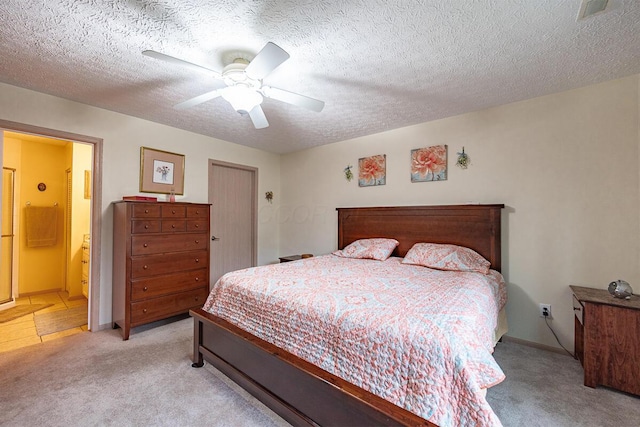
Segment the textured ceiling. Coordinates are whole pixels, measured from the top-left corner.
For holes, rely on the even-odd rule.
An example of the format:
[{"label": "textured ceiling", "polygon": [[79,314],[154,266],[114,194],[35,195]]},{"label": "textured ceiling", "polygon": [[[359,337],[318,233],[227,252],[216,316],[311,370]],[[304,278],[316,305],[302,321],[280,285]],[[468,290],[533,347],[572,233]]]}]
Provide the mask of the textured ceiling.
[{"label": "textured ceiling", "polygon": [[[233,142],[278,153],[290,152],[521,100],[634,74],[640,72],[640,0],[610,0],[606,11],[582,20],[576,20],[582,0],[343,0],[339,1],[273,0],[215,1],[193,0],[1,0],[0,5],[0,81]],[[180,112],[172,106],[220,86],[211,76],[141,55],[142,50],[151,49],[220,71],[236,55],[253,56],[270,40],[280,46],[292,56],[266,78],[263,83],[326,101],[324,111],[317,113],[267,98],[262,105],[271,127],[256,131],[248,117],[239,115],[221,97]]]}]

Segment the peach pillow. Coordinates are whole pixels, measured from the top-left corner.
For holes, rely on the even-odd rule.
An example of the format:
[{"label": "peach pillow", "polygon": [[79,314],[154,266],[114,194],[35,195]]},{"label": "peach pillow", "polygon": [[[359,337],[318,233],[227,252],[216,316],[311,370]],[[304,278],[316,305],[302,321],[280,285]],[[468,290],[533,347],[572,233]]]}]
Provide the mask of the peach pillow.
[{"label": "peach pillow", "polygon": [[362,239],[354,241],[343,249],[333,252],[333,254],[339,256],[347,258],[368,259],[373,259],[383,261],[387,259],[398,245],[398,241],[394,239],[382,238],[373,238],[369,239]]},{"label": "peach pillow", "polygon": [[401,263],[408,264],[419,265],[431,268],[450,271],[477,272],[488,274],[490,267],[490,262],[471,249],[465,247],[449,244],[416,243],[408,252]]}]

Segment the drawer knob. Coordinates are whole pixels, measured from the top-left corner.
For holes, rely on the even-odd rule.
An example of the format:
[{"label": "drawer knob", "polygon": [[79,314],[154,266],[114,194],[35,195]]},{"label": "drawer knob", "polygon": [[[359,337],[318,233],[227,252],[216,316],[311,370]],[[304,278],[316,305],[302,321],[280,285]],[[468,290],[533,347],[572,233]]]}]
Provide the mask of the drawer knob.
[{"label": "drawer knob", "polygon": [[175,224],[172,224],[172,228],[175,228],[176,227]]},{"label": "drawer knob", "polygon": [[199,281],[199,277],[196,277],[195,280],[197,283]]},{"label": "drawer knob", "polygon": [[144,228],[147,229],[150,227],[147,225],[145,225]]},{"label": "drawer knob", "polygon": [[199,224],[195,224],[195,228],[199,228]]},{"label": "drawer knob", "polygon": [[145,243],[144,242],[143,247],[147,248],[149,246],[147,245],[149,244]]},{"label": "drawer knob", "polygon": [[196,302],[199,301],[199,297],[195,297],[195,300]]},{"label": "drawer knob", "polygon": [[175,214],[177,212],[174,210],[172,210],[172,214]]},{"label": "drawer knob", "polygon": [[199,214],[199,210],[197,210],[195,212],[197,216]]},{"label": "drawer knob", "polygon": [[197,263],[199,263],[199,258],[196,258],[195,261]]},{"label": "drawer knob", "polygon": [[198,244],[199,244],[199,240],[195,240],[195,243]]},{"label": "drawer knob", "polygon": [[144,264],[143,269],[147,270],[145,269],[148,269],[148,267],[149,266],[145,265]]},{"label": "drawer knob", "polygon": [[142,313],[147,313],[147,309],[146,308],[142,310],[144,312]]},{"label": "drawer knob", "polygon": [[149,213],[149,210],[147,209],[146,208],[144,212],[146,213]]},{"label": "drawer knob", "polygon": [[145,293],[148,289],[148,288],[146,285],[144,288],[143,286],[143,291],[145,291]]}]

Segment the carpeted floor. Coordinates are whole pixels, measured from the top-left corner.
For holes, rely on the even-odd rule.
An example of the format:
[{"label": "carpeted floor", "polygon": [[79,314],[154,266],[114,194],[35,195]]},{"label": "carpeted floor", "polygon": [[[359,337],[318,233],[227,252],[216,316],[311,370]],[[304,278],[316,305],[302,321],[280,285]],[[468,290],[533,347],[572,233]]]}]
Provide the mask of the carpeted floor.
[{"label": "carpeted floor", "polygon": [[640,427],[640,397],[601,387],[593,389],[583,385],[584,373],[579,361],[565,355],[505,341],[496,347],[494,356],[506,375],[506,380],[488,390],[487,399],[505,427],[512,426],[544,427]]},{"label": "carpeted floor", "polygon": [[[1,426],[39,425],[44,426],[187,426],[196,425],[219,426],[285,426],[289,425],[209,365],[199,369],[191,368],[193,321],[189,317],[168,323],[164,322],[135,329],[129,341],[122,341],[119,331],[110,329],[98,332],[80,334],[5,353],[0,353],[0,401],[2,405]],[[602,388],[590,389],[582,385],[582,370],[578,362],[567,356],[523,346],[512,342],[503,342],[496,347],[495,356],[507,375],[507,380],[488,391],[487,399],[505,426],[575,427],[586,426],[637,427],[640,419],[640,398]]]},{"label": "carpeted floor", "polygon": [[129,341],[123,341],[119,331],[110,329],[97,332],[79,334],[0,354],[0,425],[14,427],[31,425],[46,426],[248,426],[288,426],[285,422],[207,364],[201,369],[191,368],[193,319],[187,318],[157,327],[136,328]]},{"label": "carpeted floor", "polygon": [[21,304],[14,307],[1,311],[0,312],[0,323],[8,322],[10,321],[45,308],[52,306],[54,304]]},{"label": "carpeted floor", "polygon": [[83,304],[83,306],[74,307],[66,310],[62,310],[45,313],[35,313],[35,323],[37,332],[39,336],[51,334],[57,332],[82,326],[87,324],[88,315],[87,306]]}]

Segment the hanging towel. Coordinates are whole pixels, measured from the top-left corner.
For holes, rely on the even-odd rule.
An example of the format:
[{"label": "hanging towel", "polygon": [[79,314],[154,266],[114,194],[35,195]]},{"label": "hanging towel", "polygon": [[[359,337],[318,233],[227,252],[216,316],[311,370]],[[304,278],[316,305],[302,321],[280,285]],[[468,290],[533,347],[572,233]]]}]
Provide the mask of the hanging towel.
[{"label": "hanging towel", "polygon": [[26,225],[27,247],[33,247],[52,246],[57,243],[57,207],[46,207],[26,206]]}]

